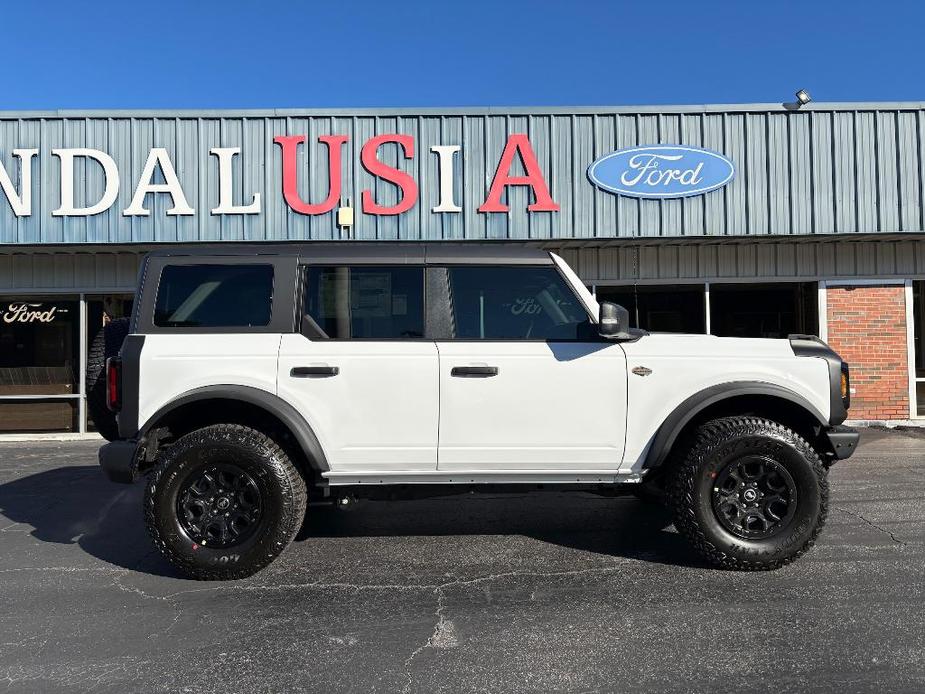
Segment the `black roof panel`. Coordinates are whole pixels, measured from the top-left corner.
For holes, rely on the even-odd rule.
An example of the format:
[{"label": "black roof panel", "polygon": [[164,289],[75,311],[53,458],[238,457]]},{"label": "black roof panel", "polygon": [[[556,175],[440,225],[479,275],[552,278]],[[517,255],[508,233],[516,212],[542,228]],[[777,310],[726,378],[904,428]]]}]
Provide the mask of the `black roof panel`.
[{"label": "black roof panel", "polygon": [[551,264],[552,260],[548,251],[511,242],[439,242],[345,241],[341,242],[287,242],[252,244],[223,244],[204,246],[171,247],[152,251],[150,257],[237,257],[274,256],[297,257],[304,263],[385,264]]}]

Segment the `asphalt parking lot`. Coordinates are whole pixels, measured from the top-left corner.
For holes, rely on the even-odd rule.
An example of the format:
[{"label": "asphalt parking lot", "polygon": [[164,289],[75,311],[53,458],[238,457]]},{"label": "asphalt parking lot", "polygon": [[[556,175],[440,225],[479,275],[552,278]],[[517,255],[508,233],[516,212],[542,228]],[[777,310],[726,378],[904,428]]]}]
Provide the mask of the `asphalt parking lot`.
[{"label": "asphalt parking lot", "polygon": [[635,499],[559,493],[454,497],[438,500],[367,502],[350,512],[313,508],[304,536],[264,573],[238,583],[199,583],[178,578],[155,552],[145,534],[140,513],[141,486],[125,487],[107,482],[95,465],[96,443],[0,443],[0,689],[19,692],[291,692],[743,691],[925,691],[925,434],[868,430],[857,456],[832,468],[832,510],[820,544],[797,564],[772,573],[731,573],[704,567],[670,526],[664,513]]}]

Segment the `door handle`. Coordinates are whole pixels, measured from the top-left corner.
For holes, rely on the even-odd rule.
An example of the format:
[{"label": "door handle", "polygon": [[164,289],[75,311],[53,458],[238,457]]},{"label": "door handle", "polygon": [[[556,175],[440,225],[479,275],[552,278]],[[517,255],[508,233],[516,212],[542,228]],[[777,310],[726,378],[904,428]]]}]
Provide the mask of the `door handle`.
[{"label": "door handle", "polygon": [[323,365],[324,366],[317,366],[295,367],[291,369],[289,376],[299,378],[323,378],[336,376],[339,372],[339,367]]},{"label": "door handle", "polygon": [[455,377],[484,378],[496,376],[500,373],[499,367],[487,366],[467,366],[463,367],[453,367],[451,370],[451,376]]}]

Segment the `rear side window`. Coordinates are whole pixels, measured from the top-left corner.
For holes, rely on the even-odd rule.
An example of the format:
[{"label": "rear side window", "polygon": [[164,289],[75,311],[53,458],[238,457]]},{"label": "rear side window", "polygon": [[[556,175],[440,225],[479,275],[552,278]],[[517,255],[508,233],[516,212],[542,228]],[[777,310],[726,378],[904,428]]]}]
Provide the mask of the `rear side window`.
[{"label": "rear side window", "polygon": [[359,266],[309,267],[304,306],[306,320],[313,322],[319,337],[337,339],[385,339],[420,338],[424,336],[424,275],[422,267]]},{"label": "rear side window", "polygon": [[154,324],[159,327],[175,328],[190,327],[265,327],[270,323],[273,288],[273,268],[269,265],[230,265],[207,264],[203,265],[168,265],[163,268],[157,293],[154,317]]},{"label": "rear side window", "polygon": [[455,326],[455,337],[460,339],[525,340],[572,340],[587,339],[591,333],[589,316],[586,310],[555,268],[543,267],[468,266],[448,268],[450,298]]}]

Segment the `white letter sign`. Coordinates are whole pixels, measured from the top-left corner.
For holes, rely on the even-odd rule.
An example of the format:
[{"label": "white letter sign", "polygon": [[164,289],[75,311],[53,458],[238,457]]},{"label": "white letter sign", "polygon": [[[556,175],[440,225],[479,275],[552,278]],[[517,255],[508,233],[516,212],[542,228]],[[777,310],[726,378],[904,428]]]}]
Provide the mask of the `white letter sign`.
[{"label": "white letter sign", "polygon": [[454,197],[454,173],[453,166],[454,154],[462,150],[460,145],[436,145],[429,148],[438,155],[438,164],[440,195],[438,205],[432,208],[432,212],[436,213],[445,212],[461,212],[461,207],[455,204]]},{"label": "white letter sign", "polygon": [[19,217],[31,215],[31,168],[32,158],[38,154],[38,149],[13,149],[13,156],[20,159],[20,189],[21,193],[17,195],[11,180],[1,161],[0,164],[0,185],[8,200],[15,215]]},{"label": "white letter sign", "polygon": [[[96,149],[74,148],[72,149],[53,149],[52,154],[60,158],[61,165],[60,196],[60,207],[52,212],[52,216],[89,216],[99,214],[109,209],[115,201],[118,195],[120,182],[118,170],[115,161],[107,154]],[[78,156],[87,157],[96,161],[102,166],[104,175],[104,191],[100,200],[94,205],[78,208],[74,208],[74,159]]]},{"label": "white letter sign", "polygon": [[259,214],[261,210],[261,197],[259,193],[253,195],[251,204],[244,206],[235,206],[233,202],[233,156],[241,154],[241,148],[237,147],[229,148],[216,147],[210,149],[210,154],[216,155],[219,160],[219,205],[211,210],[211,214]]},{"label": "white letter sign", "polygon": [[[172,199],[173,207],[167,210],[167,215],[195,215],[195,210],[190,207],[184,194],[181,185],[166,149],[162,148],[152,148],[139,181],[130,205],[122,212],[126,216],[149,216],[151,212],[144,207],[145,196],[149,193],[169,193]],[[165,184],[155,184],[151,182],[156,166],[160,166],[165,180]]]}]

